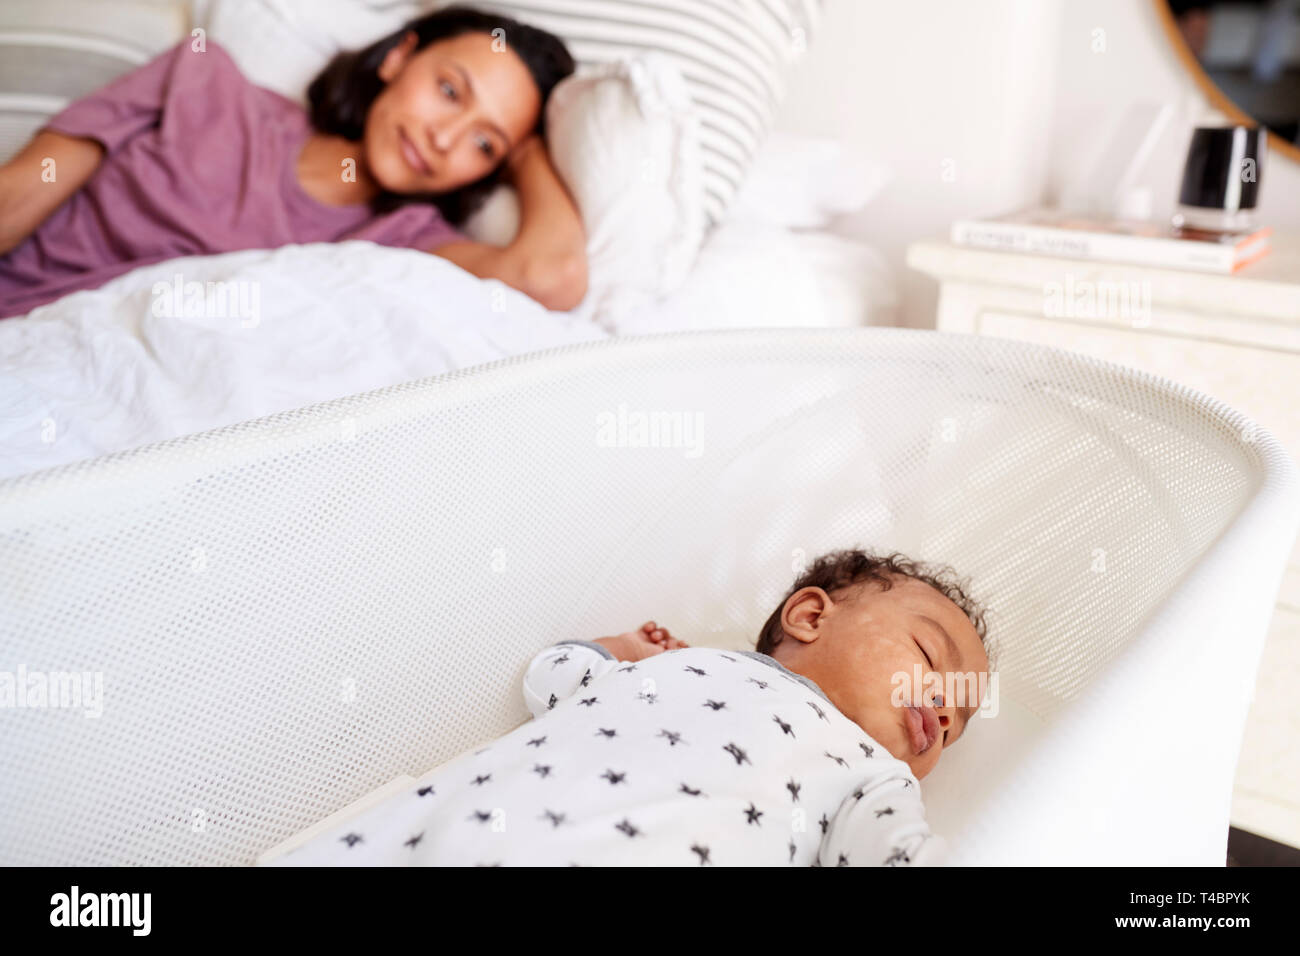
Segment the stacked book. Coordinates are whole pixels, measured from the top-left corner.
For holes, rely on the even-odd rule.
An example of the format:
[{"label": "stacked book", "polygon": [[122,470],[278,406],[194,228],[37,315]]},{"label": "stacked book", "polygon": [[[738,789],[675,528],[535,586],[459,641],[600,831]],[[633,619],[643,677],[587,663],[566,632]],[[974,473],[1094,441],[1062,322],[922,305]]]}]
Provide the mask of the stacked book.
[{"label": "stacked book", "polygon": [[1050,209],[1033,209],[991,219],[955,221],[950,234],[952,243],[1013,252],[1130,263],[1137,265],[1230,274],[1266,255],[1270,248],[1268,228],[1237,232],[1215,232],[1151,222],[1089,219]]}]

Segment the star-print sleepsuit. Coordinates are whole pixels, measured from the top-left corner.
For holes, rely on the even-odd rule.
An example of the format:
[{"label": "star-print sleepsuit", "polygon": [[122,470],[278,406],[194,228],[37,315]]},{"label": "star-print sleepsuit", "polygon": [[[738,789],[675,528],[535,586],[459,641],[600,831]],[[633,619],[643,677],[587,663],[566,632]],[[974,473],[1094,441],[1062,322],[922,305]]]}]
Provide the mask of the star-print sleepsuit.
[{"label": "star-print sleepsuit", "polygon": [[933,865],[942,862],[946,845],[927,826],[918,781],[909,769],[836,708],[816,684],[762,653],[685,647],[635,662],[620,662],[598,642],[566,641],[543,650],[529,663],[523,693],[534,719],[476,751],[452,759],[418,781],[267,865],[799,865],[826,866]]}]

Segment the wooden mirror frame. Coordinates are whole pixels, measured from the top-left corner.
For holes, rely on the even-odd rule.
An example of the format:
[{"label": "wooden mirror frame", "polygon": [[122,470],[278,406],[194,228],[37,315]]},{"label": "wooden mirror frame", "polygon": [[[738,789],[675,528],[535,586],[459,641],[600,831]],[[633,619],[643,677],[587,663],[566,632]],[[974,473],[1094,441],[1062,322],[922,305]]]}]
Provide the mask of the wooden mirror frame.
[{"label": "wooden mirror frame", "polygon": [[1266,129],[1269,149],[1300,164],[1300,147],[1284,140],[1261,123],[1245,113],[1222,92],[1208,75],[1195,55],[1186,44],[1169,5],[1163,0],[1152,0],[1157,14],[1177,57],[1196,83],[1198,87],[1215,108],[1227,115],[1233,123]]}]

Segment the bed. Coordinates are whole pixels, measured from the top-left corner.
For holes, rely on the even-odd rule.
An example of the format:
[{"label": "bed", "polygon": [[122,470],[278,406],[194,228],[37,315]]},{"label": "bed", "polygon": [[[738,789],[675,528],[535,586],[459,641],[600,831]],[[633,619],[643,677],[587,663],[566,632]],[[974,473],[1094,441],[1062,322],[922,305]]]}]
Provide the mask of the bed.
[{"label": "bed", "polygon": [[[604,192],[625,192],[625,183],[598,168],[627,168],[627,157],[604,155],[596,168],[571,161],[575,189],[593,211],[593,289],[584,303],[568,313],[552,313],[503,283],[479,279],[440,257],[360,243],[310,245],[172,260],[138,269],[101,287],[65,297],[22,317],[0,320],[0,479],[541,349],[623,335],[715,328],[889,325],[896,319],[897,281],[875,248],[832,231],[835,219],[861,209],[888,183],[889,171],[844,151],[833,141],[774,130],[742,157],[746,176],[724,206],[708,205],[707,180],[679,210],[656,248],[632,245],[635,226],[605,213]],[[47,112],[176,41],[191,25],[226,46],[252,80],[301,102],[307,81],[333,51],[399,24],[427,3],[308,3],[301,0],[198,0],[191,4],[133,0],[111,11],[86,0],[22,0],[0,17],[0,41],[18,84],[32,58],[62,57],[57,98],[22,99],[0,129],[34,131],[42,102]],[[518,218],[506,187],[464,229],[482,241],[508,242]],[[624,121],[621,149],[663,148],[677,167],[709,164],[691,141],[637,143],[638,115]],[[585,76],[610,68],[632,52],[614,42],[581,46]],[[678,275],[667,283],[634,274],[640,262],[680,252]],[[582,137],[582,126],[552,113],[552,136]],[[559,143],[556,161],[587,151],[585,143]],[[804,0],[760,0],[798,12]],[[525,13],[545,19],[546,2],[533,2]],[[664,206],[661,196],[648,191],[641,205]],[[630,16],[655,18],[642,7],[630,5]],[[680,139],[687,133],[676,117],[670,131]],[[11,135],[0,146],[12,152],[21,140]]]}]

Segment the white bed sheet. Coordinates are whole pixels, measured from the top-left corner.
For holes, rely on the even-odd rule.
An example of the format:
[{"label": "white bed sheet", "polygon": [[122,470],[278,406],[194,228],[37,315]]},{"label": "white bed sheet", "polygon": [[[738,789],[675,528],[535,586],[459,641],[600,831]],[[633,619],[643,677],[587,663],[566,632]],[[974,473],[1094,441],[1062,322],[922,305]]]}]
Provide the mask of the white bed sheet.
[{"label": "white bed sheet", "polygon": [[[585,315],[582,305],[568,313],[550,312],[500,280],[481,280],[441,257],[362,242],[305,245],[174,260],[138,269],[97,289],[75,293],[21,317],[0,320],[0,479],[532,351],[608,336]],[[867,246],[826,233],[738,223],[721,225],[711,236],[692,275],[678,292],[641,311],[617,331],[622,334],[748,325],[779,327],[861,324],[893,301],[892,287],[879,257]],[[177,275],[186,283],[221,283],[245,309],[227,306],[223,315],[194,314],[181,304],[160,316],[165,287],[174,289]]]},{"label": "white bed sheet", "polygon": [[779,328],[881,326],[897,325],[898,291],[892,272],[875,247],[822,230],[794,230],[755,221],[725,223],[714,231],[702,248],[690,276],[678,290],[650,306],[621,318],[616,326],[619,336],[708,328]]}]

